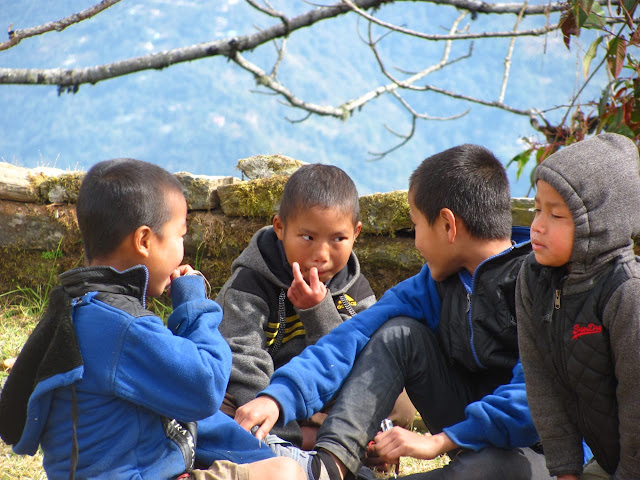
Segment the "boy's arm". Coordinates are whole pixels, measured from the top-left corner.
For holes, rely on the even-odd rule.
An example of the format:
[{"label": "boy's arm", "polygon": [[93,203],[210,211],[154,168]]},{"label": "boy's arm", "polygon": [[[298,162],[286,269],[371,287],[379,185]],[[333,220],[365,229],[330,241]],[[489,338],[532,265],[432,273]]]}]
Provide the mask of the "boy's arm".
[{"label": "boy's arm", "polygon": [[299,355],[275,372],[271,380],[271,385],[261,392],[274,398],[281,407],[279,425],[285,424],[292,420],[308,418],[320,409],[336,393],[351,370],[357,356],[374,332],[389,319],[399,316],[407,316],[424,320],[429,327],[435,329],[439,318],[440,302],[435,283],[431,277],[426,264],[419,274],[400,283],[385,293],[380,301],[335,328],[314,345],[309,346]]},{"label": "boy's arm", "polygon": [[532,318],[533,302],[528,283],[528,263],[525,261],[518,277],[516,288],[516,311],[517,315],[519,348],[527,389],[527,399],[532,417],[543,444],[547,465],[552,475],[581,474],[584,457],[582,445],[582,437],[568,415],[564,403],[558,394],[558,385],[554,383],[552,373],[547,371],[541,353],[534,343],[536,323],[542,320]]},{"label": "boy's arm", "polygon": [[620,460],[614,478],[622,480],[640,478],[640,401],[637,394],[640,381],[640,279],[634,278],[622,284],[611,297],[604,311],[603,323],[609,332],[612,352],[615,365],[615,373],[618,383],[616,392],[618,405],[620,452]]},{"label": "boy's arm", "polygon": [[112,378],[114,393],[132,402],[146,407],[162,415],[184,421],[198,420],[216,412],[222,402],[231,366],[231,353],[228,346],[218,331],[218,326],[222,317],[221,309],[215,302],[206,299],[203,279],[193,274],[175,279],[171,285],[171,296],[175,312],[168,319],[167,329],[157,317],[140,317],[133,321],[123,336],[118,364]]},{"label": "boy's arm", "polygon": [[465,409],[466,419],[459,423],[443,429],[450,439],[459,446],[476,451],[489,446],[493,446],[501,448],[510,448],[530,446],[539,441],[528,407],[524,382],[524,375],[519,361],[514,368],[512,380],[507,384],[499,386],[493,393],[484,397],[479,401],[470,403]]}]

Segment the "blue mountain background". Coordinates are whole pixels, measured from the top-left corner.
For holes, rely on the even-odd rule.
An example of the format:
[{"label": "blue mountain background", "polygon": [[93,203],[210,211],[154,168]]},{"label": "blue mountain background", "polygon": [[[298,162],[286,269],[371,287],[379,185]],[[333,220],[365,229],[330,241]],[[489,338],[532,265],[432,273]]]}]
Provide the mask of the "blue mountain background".
[{"label": "blue mountain background", "polygon": [[[224,57],[214,57],[103,81],[95,85],[81,85],[77,94],[59,93],[54,86],[0,85],[0,154],[2,160],[26,167],[42,165],[85,170],[99,160],[124,156],[154,162],[173,172],[182,171],[208,175],[241,175],[235,168],[238,159],[255,155],[280,153],[303,161],[337,164],[353,177],[361,194],[406,189],[409,174],[425,157],[461,143],[478,143],[491,149],[504,163],[525,148],[520,138],[534,134],[528,118],[430,93],[403,94],[416,111],[440,118],[470,111],[457,121],[419,120],[414,139],[405,146],[375,162],[368,152],[387,150],[398,141],[385,126],[404,134],[411,126],[410,117],[397,100],[388,96],[371,101],[346,121],[314,116],[298,124],[286,119],[302,119],[306,113],[284,105],[275,96],[260,94],[252,76]],[[280,21],[258,12],[242,0],[197,1],[193,0],[124,0],[93,18],[59,31],[27,39],[0,54],[0,68],[78,68],[106,63],[202,42],[245,35]],[[371,53],[358,36],[366,34],[366,22],[348,14],[293,33],[286,43],[287,53],[278,77],[298,97],[317,104],[338,105],[387,82],[383,77]],[[516,41],[505,103],[521,108],[546,108],[567,104],[580,85],[581,56],[586,48],[575,44],[569,52],[556,32],[541,38],[525,37]],[[491,101],[498,98],[508,40],[476,41],[472,56],[427,77],[423,82]],[[56,20],[93,5],[96,1],[0,0],[0,28],[22,29]],[[381,19],[418,30],[445,32],[459,11],[426,3],[396,2],[375,12]],[[443,45],[392,35],[380,42],[380,52],[390,67],[418,71],[440,60]],[[469,24],[472,31],[513,29],[514,16],[479,16]],[[268,43],[244,55],[268,72],[276,57],[276,49]],[[292,16],[311,9],[308,3],[295,0],[273,1],[272,5]],[[525,196],[530,189],[527,172],[516,182],[516,167],[509,168],[513,196]],[[451,59],[467,54],[470,42],[454,42]],[[603,78],[585,91],[585,99],[596,97],[607,79]],[[520,29],[543,25],[546,19],[524,19]],[[559,118],[560,112],[550,113],[549,118]]]}]

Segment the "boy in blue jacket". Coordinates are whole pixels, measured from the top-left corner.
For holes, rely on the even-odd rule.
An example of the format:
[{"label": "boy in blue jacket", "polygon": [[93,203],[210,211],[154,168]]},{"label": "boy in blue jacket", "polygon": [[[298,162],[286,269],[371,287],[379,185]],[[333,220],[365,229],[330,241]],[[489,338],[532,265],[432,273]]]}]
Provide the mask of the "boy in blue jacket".
[{"label": "boy in blue jacket", "polygon": [[[218,304],[206,298],[204,277],[187,265],[183,265],[183,238],[187,231],[187,207],[180,182],[166,170],[152,164],[130,159],[116,159],[98,163],[88,171],[78,194],[77,213],[87,266],[60,274],[61,285],[52,292],[47,311],[26,343],[4,387],[0,401],[0,435],[18,454],[34,454],[40,444],[44,455],[43,465],[49,479],[89,478],[98,479],[280,479],[282,474],[298,479],[305,478],[302,469],[291,459],[275,458],[270,449],[217,412],[223,398],[231,366],[231,351],[217,329],[222,317]],[[167,325],[145,308],[147,296],[158,297],[169,285],[174,310]],[[204,462],[208,470],[193,469],[196,464]],[[237,464],[258,460],[248,465]]]},{"label": "boy in blue jacket", "polygon": [[[258,424],[257,437],[262,438],[274,424],[310,416],[340,389],[335,406],[318,433],[317,453],[307,464],[309,478],[334,480],[352,477],[364,459],[369,439],[375,438],[371,451],[392,462],[405,455],[428,460],[449,451],[452,462],[443,468],[413,477],[424,479],[549,479],[526,399],[524,380],[518,352],[514,294],[517,275],[524,258],[531,250],[529,243],[513,244],[511,238],[510,190],[505,170],[492,153],[478,145],[461,145],[427,158],[411,175],[409,185],[410,214],[415,227],[415,245],[427,261],[420,273],[394,286],[374,305],[343,323],[274,374],[270,384],[258,398],[239,409],[235,419],[247,430]],[[380,425],[404,386],[432,435],[424,436],[397,427],[379,433]]]}]

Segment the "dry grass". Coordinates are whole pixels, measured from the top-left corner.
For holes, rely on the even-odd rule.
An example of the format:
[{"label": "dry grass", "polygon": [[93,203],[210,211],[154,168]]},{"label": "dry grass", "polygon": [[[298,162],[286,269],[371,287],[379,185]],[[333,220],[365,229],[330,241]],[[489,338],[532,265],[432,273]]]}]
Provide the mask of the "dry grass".
[{"label": "dry grass", "polygon": [[[2,366],[4,360],[16,357],[34,327],[46,303],[46,298],[33,291],[18,291],[0,295],[0,388],[3,386],[8,373]],[[46,480],[46,476],[42,467],[42,455],[40,451],[34,457],[15,455],[7,445],[0,441],[0,480]],[[400,464],[400,476],[423,472],[438,468],[448,463],[448,458],[444,456],[430,461],[426,461],[403,457]],[[376,476],[382,479],[394,478],[391,473],[387,474],[381,473]],[[419,418],[416,424],[421,425]]]},{"label": "dry grass", "polygon": [[[16,357],[35,325],[43,304],[32,291],[16,291],[9,294],[0,295],[0,386],[3,386],[8,373],[2,366],[5,360]],[[42,467],[42,456],[39,451],[34,457],[15,455],[7,445],[0,441],[0,480],[45,480],[46,476]]]}]

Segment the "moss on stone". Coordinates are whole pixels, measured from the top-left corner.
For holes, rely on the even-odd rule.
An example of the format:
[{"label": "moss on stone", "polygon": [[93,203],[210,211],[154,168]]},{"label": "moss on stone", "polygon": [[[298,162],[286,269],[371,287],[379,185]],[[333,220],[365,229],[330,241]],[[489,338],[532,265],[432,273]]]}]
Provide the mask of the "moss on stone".
[{"label": "moss on stone", "polygon": [[511,198],[511,207],[512,221],[513,225],[522,226],[530,226],[535,213],[534,200],[531,198]]},{"label": "moss on stone", "polygon": [[40,203],[76,203],[81,183],[85,173],[76,171],[74,172],[64,173],[57,176],[45,176],[41,174],[36,174],[31,177],[34,190],[38,192],[38,198]]},{"label": "moss on stone", "polygon": [[396,191],[387,193],[378,193],[371,195],[360,197],[360,207],[361,219],[363,226],[362,233],[371,233],[379,235],[386,234],[393,237],[398,230],[412,229],[412,225],[409,215],[409,207],[407,197],[407,191]]},{"label": "moss on stone", "polygon": [[277,210],[288,176],[281,175],[268,178],[252,180],[231,185],[221,186],[217,189],[221,204],[221,209],[226,215],[231,216],[257,217],[270,220]]}]

